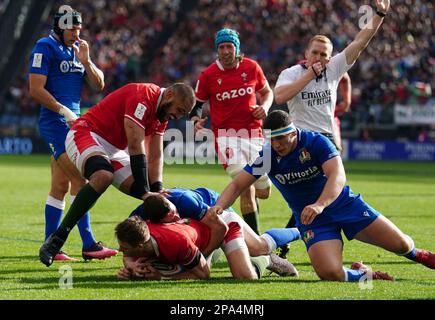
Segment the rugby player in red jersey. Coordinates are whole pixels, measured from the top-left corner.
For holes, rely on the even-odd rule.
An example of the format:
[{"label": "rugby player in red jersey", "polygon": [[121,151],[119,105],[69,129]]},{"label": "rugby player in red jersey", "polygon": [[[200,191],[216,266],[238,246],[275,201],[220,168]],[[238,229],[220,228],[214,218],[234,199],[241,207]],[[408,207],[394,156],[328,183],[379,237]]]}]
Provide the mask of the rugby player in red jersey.
[{"label": "rugby player in red jersey", "polygon": [[127,194],[140,199],[148,192],[157,192],[162,190],[163,148],[163,135],[169,119],[179,119],[188,114],[195,104],[195,94],[191,87],[182,83],[177,83],[165,89],[149,83],[130,83],[110,94],[75,122],[68,134],[65,143],[68,156],[78,169],[83,177],[90,181],[79,191],[73,204],[59,227],[43,244],[39,254],[41,262],[48,266],[52,264],[54,255],[60,250],[72,229],[89,208],[93,206],[97,200],[111,184]]},{"label": "rugby player in red jersey", "polygon": [[[215,139],[215,146],[217,154],[227,173],[232,177],[236,176],[251,159],[256,156],[263,144],[262,119],[264,119],[273,101],[273,93],[261,68],[257,62],[240,54],[240,42],[238,34],[235,30],[226,28],[217,32],[215,39],[215,45],[218,55],[218,59],[201,72],[195,89],[197,102],[189,117],[193,120],[196,131],[202,130],[206,122],[206,118],[201,119],[201,111],[204,103],[208,101],[210,105],[211,124]],[[258,209],[257,198],[264,199],[269,198],[271,181],[265,176],[253,186],[243,192],[240,197],[240,208],[244,219],[258,235]],[[257,99],[257,93],[259,97],[259,103]]]}]

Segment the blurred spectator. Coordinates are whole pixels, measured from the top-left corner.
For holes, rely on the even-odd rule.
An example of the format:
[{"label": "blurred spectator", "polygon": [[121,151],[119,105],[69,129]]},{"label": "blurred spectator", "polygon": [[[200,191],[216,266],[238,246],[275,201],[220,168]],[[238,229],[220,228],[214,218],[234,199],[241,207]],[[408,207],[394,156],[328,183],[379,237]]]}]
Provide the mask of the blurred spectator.
[{"label": "blurred spectator", "polygon": [[[215,55],[213,40],[215,32],[225,26],[239,30],[243,41],[241,51],[259,62],[272,87],[276,82],[279,73],[288,66],[294,64],[304,56],[304,44],[315,34],[324,34],[331,38],[336,51],[341,51],[358,32],[359,8],[362,3],[351,0],[249,0],[199,0],[197,6],[189,12],[162,48],[149,47],[151,43],[162,35],[163,26],[175,24],[178,8],[182,9],[181,0],[126,0],[122,1],[108,0],[77,0],[74,4],[84,17],[83,39],[89,39],[92,44],[92,56],[97,57],[95,63],[104,71],[106,79],[105,94],[129,82],[145,81],[164,86],[175,81],[183,81],[194,85],[201,70],[209,64],[210,58]],[[395,103],[408,104],[433,104],[433,91],[435,63],[434,14],[434,3],[430,0],[396,0],[392,5],[392,9],[386,18],[383,27],[349,73],[353,84],[353,92],[351,113],[355,113],[357,122],[366,124],[392,122],[392,108]],[[24,72],[11,88],[4,99],[2,111],[9,116],[25,113],[31,116],[37,113],[37,106],[29,102]],[[83,94],[83,107],[90,107],[102,97],[92,95],[84,89]],[[0,0],[0,14],[4,4],[9,1]],[[45,34],[48,30],[51,22],[47,21]],[[58,1],[53,7],[58,7],[63,1]],[[143,61],[151,56],[152,61]]]}]

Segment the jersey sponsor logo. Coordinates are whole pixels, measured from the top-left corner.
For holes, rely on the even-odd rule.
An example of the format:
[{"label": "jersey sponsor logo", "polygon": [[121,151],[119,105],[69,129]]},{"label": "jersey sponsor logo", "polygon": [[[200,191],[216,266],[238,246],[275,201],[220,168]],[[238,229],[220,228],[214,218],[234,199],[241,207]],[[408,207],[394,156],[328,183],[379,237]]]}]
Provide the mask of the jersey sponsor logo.
[{"label": "jersey sponsor logo", "polygon": [[309,243],[307,242],[311,240],[314,239],[315,235],[315,234],[312,230],[308,230],[304,232],[304,234],[303,239],[305,243]]},{"label": "jersey sponsor logo", "polygon": [[35,53],[34,56],[32,64],[32,67],[37,68],[41,68],[42,66],[42,62],[43,54],[41,53]]},{"label": "jersey sponsor logo", "polygon": [[247,87],[246,89],[244,88],[234,89],[229,91],[225,91],[221,93],[216,94],[216,99],[219,101],[223,101],[229,99],[237,98],[245,96],[247,94],[249,95],[254,93],[254,89],[251,87]]},{"label": "jersey sponsor logo", "polygon": [[307,105],[310,106],[317,106],[326,104],[331,102],[331,91],[332,90],[329,89],[321,91],[309,92],[305,91],[301,92],[301,96],[302,100],[306,101]]},{"label": "jersey sponsor logo", "polygon": [[307,161],[311,160],[311,156],[309,152],[305,149],[307,148],[304,148],[300,150],[299,160],[301,163],[302,164],[306,162]]},{"label": "jersey sponsor logo", "polygon": [[134,116],[140,120],[142,120],[147,109],[148,108],[144,105],[140,103],[139,102],[134,113]]},{"label": "jersey sponsor logo", "polygon": [[313,166],[303,171],[291,172],[284,174],[276,174],[274,177],[279,183],[283,185],[288,184],[294,184],[303,181],[309,180],[314,178],[318,176],[321,172],[317,166]]},{"label": "jersey sponsor logo", "polygon": [[70,72],[74,73],[83,71],[83,66],[81,63],[74,61],[70,61],[64,60],[60,63],[59,68],[62,73],[66,73]]}]

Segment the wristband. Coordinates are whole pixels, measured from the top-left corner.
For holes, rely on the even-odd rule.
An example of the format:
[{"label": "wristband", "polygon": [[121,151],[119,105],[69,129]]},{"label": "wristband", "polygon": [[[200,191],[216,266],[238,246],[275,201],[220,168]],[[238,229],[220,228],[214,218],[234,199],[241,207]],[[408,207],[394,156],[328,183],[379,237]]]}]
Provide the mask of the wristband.
[{"label": "wristband", "polygon": [[384,18],[386,15],[387,14],[379,11],[376,11],[376,14],[381,17]]},{"label": "wristband", "polygon": [[68,108],[62,105],[58,113],[64,117],[67,122],[73,122],[78,118],[77,115]]},{"label": "wristband", "polygon": [[130,164],[132,173],[134,180],[131,190],[131,194],[136,197],[141,196],[146,193],[149,189],[148,179],[147,172],[147,165],[146,158],[145,154],[134,155],[130,156]]},{"label": "wristband", "polygon": [[157,181],[153,183],[150,186],[150,191],[153,192],[158,192],[162,190],[163,190],[163,183],[161,181]]}]

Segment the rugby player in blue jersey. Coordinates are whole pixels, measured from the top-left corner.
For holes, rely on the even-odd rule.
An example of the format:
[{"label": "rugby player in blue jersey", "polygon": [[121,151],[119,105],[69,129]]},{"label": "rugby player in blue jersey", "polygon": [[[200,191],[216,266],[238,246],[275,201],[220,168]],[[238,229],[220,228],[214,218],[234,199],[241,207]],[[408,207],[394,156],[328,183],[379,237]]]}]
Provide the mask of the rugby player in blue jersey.
[{"label": "rugby player in blue jersey", "polygon": [[297,129],[293,124],[289,115],[283,111],[274,111],[268,115],[264,122],[263,128],[269,131],[270,144],[266,144],[254,164],[245,166],[244,170],[226,187],[211,212],[219,213],[233,203],[239,194],[266,172],[274,185],[280,192],[294,213],[297,226],[306,245],[309,257],[316,273],[322,280],[339,281],[357,281],[366,279],[372,275],[372,279],[393,280],[389,275],[378,271],[374,272],[360,262],[354,263],[350,269],[343,266],[342,253],[343,249],[342,230],[349,240],[356,239],[369,244],[375,245],[424,265],[430,269],[435,269],[435,256],[432,252],[416,248],[412,239],[404,233],[388,219],[364,202],[361,195],[353,193],[349,186],[345,185],[346,175],[339,152],[329,139],[318,133]]},{"label": "rugby player in blue jersey", "polygon": [[[38,40],[32,51],[29,62],[29,86],[30,94],[41,106],[39,125],[39,132],[49,147],[52,155],[51,160],[51,188],[45,206],[45,240],[59,227],[65,204],[64,198],[69,189],[71,182],[71,202],[74,201],[75,196],[85,183],[78,171],[68,158],[65,151],[65,139],[70,127],[80,114],[80,101],[82,85],[85,79],[95,90],[102,90],[104,86],[104,75],[90,59],[88,42],[79,38],[82,25],[82,18],[80,13],[67,6],[62,6],[54,17],[53,22],[53,29],[49,36]],[[107,248],[95,240],[91,229],[89,212],[78,222],[78,227],[83,243],[82,255],[84,259],[103,259],[118,254],[116,250]],[[76,260],[60,251],[53,260]]]}]

